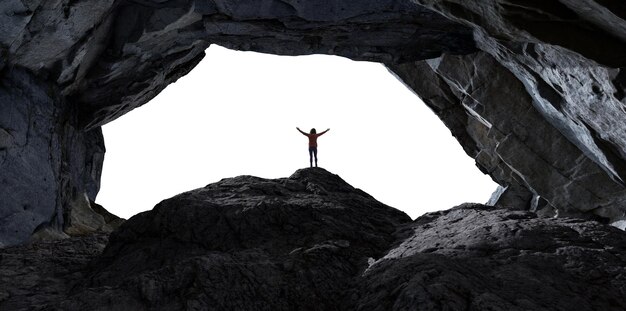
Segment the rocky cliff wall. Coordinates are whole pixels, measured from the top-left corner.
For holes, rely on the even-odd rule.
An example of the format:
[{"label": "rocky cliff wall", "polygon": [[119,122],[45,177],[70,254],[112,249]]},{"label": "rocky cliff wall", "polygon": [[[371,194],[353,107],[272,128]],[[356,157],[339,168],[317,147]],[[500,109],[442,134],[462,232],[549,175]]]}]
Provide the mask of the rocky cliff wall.
[{"label": "rocky cliff wall", "polygon": [[[81,146],[99,145],[98,127],[149,101],[168,85],[187,73],[200,61],[209,45],[215,43],[231,48],[287,55],[322,53],[384,63],[437,113],[481,169],[501,185],[493,204],[527,207],[547,215],[591,214],[614,220],[624,218],[626,139],[624,127],[626,83],[625,59],[626,11],[621,1],[565,0],[547,2],[530,0],[450,1],[439,0],[329,1],[139,0],[8,0],[0,3],[0,72],[7,86],[23,71],[40,82],[27,88],[54,89],[57,95],[49,99],[54,107],[68,104],[77,134],[90,137]],[[25,173],[30,171],[45,175],[50,152],[41,148],[30,149]],[[15,194],[0,203],[0,209],[12,214],[30,198]],[[68,156],[83,148],[53,140],[53,148]],[[73,187],[62,182],[58,191],[46,190],[49,202],[56,200],[52,193],[65,193],[64,197],[73,197]],[[4,188],[19,187],[19,194],[28,192],[4,169],[0,174],[6,181]],[[66,122],[49,109],[46,117],[57,128]],[[13,109],[26,110],[12,102],[3,101],[2,115],[8,115]],[[86,164],[78,174],[98,176],[97,165]],[[71,215],[72,205],[63,203],[60,208],[61,214]],[[94,189],[87,181],[79,181],[77,189]],[[47,202],[44,214],[54,215],[53,204]],[[19,125],[23,135],[34,123]],[[39,139],[48,140],[49,134],[41,133]],[[21,122],[32,122],[22,114]],[[38,188],[51,189],[42,182]],[[67,216],[55,221],[68,222]],[[22,238],[5,237],[16,242]]]},{"label": "rocky cliff wall", "polygon": [[[546,208],[560,214],[589,212],[614,220],[625,217],[626,130],[621,124],[626,116],[626,102],[624,98],[625,30],[626,4],[616,1],[417,1],[422,4],[474,29],[474,39],[481,52],[463,57],[443,57],[413,64],[407,63],[389,67],[426,101],[456,135],[468,154],[476,159],[477,165],[502,186],[500,204],[526,205],[533,209]],[[421,81],[422,76],[431,76],[433,81]]]},{"label": "rocky cliff wall", "polygon": [[36,79],[26,71],[14,69],[4,75],[0,83],[0,156],[0,247],[28,240],[33,232],[39,229],[49,228],[61,231],[71,225],[70,219],[72,212],[90,204],[88,200],[94,200],[99,189],[104,149],[102,134],[99,129],[85,132],[78,129],[76,115],[72,109],[46,82]]}]

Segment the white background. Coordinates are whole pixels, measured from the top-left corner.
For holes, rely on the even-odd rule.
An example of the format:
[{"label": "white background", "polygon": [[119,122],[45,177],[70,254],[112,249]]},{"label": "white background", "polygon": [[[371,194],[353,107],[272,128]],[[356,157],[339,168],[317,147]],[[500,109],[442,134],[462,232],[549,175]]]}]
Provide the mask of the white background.
[{"label": "white background", "polygon": [[342,178],[355,187],[362,189],[384,203],[402,210],[414,218],[426,212],[447,209],[464,202],[486,202],[497,185],[479,171],[441,121],[415,95],[380,64],[354,61],[338,57],[320,55],[291,57],[232,51],[213,45],[208,49],[206,58],[189,74],[167,88],[148,104],[103,127],[107,151],[105,158],[101,189],[97,202],[116,215],[127,218],[139,212],[151,209],[158,202],[179,193],[201,187],[224,178],[240,175],[253,175],[266,178],[287,177],[300,168],[309,166],[307,137],[297,132],[296,125],[307,133],[313,126],[319,131],[331,128],[329,132],[318,139],[319,165]]}]

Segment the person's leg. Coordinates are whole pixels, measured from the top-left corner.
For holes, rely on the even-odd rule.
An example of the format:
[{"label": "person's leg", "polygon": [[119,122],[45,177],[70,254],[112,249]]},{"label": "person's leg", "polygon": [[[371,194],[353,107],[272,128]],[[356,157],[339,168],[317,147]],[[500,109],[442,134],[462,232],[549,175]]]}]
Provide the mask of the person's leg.
[{"label": "person's leg", "polygon": [[313,148],[310,147],[309,149],[310,163],[310,167],[313,167]]},{"label": "person's leg", "polygon": [[314,152],[315,160],[315,167],[316,167],[318,166],[317,161],[318,163],[317,154],[317,148],[315,147],[313,151]]}]

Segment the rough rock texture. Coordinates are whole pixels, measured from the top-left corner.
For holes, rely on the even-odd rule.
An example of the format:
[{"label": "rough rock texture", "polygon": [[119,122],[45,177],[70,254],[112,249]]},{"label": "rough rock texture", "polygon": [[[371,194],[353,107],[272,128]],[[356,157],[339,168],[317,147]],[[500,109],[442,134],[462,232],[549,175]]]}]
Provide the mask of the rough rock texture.
[{"label": "rough rock texture", "polygon": [[71,221],[62,221],[67,218],[72,206],[89,204],[89,199],[94,199],[99,189],[100,177],[104,148],[100,129],[86,132],[77,129],[75,112],[53,91],[49,89],[46,83],[34,78],[25,71],[14,69],[4,75],[0,81],[0,247],[14,244],[27,240],[35,230],[46,228],[62,230],[64,226],[71,226]]},{"label": "rough rock texture", "polygon": [[591,212],[611,220],[624,219],[626,195],[626,130],[623,125],[626,115],[623,68],[626,64],[626,21],[626,4],[618,1],[417,1],[474,29],[474,37],[481,52],[459,57],[445,55],[433,60],[389,66],[410,88],[414,89],[448,126],[470,156],[475,158],[478,166],[502,186],[501,201],[493,200],[494,204],[526,206],[533,210],[544,208],[561,215]]},{"label": "rough rock texture", "polygon": [[83,273],[87,264],[102,252],[108,240],[108,234],[93,234],[92,235],[52,241],[38,242],[32,244],[9,247],[0,250],[0,310],[40,310],[45,309],[55,302],[63,300],[68,294],[74,284],[85,277]]},{"label": "rough rock texture", "polygon": [[[101,160],[80,160],[68,170],[72,176],[91,174],[93,181],[78,177],[63,183],[56,173],[54,188],[49,181],[20,182],[38,176],[49,176],[48,164],[56,153],[94,159],[101,155],[101,139],[98,127],[149,101],[170,83],[189,72],[201,60],[208,45],[216,43],[230,48],[288,55],[321,53],[384,63],[437,113],[481,169],[501,185],[492,203],[501,206],[522,206],[543,214],[599,216],[610,222],[626,218],[626,131],[623,122],[626,118],[626,4],[618,0],[405,0],[340,0],[336,1],[228,0],[7,0],[0,2],[0,75],[4,85],[24,84],[21,74],[33,77],[23,88],[55,93],[41,100],[65,112],[57,115],[51,108],[40,110],[50,126],[61,129],[69,119],[78,140],[72,144],[50,139],[45,131],[26,132],[39,127],[25,113],[36,98],[27,99],[28,104],[2,97],[1,115],[17,114],[20,125],[0,126],[0,152],[8,147],[14,136],[36,135],[35,141],[52,141],[51,147],[24,150],[22,160],[11,160],[7,166],[25,168],[17,179],[13,169],[0,171],[3,188],[20,188],[10,199],[0,201],[0,215],[11,215],[24,232],[2,231],[0,240],[10,244],[25,240],[26,231],[48,222],[67,228],[74,200],[94,199]],[[18,211],[14,206],[23,206],[32,199],[23,195],[31,185],[37,189],[37,197],[46,198],[33,221],[27,211]],[[14,87],[4,87],[6,94]]]},{"label": "rough rock texture", "polygon": [[71,236],[76,236],[87,235],[96,232],[107,232],[109,233],[118,228],[125,220],[112,214],[102,207],[93,201],[86,200],[78,204],[72,205],[69,217],[69,222],[63,231]]},{"label": "rough rock texture", "polygon": [[34,1],[27,3],[20,0],[11,0],[0,5],[8,29],[0,38],[0,42],[8,52],[10,62],[46,76],[60,87],[62,93],[80,104],[82,121],[89,127],[101,125],[147,102],[166,86],[191,70],[204,55],[204,50],[213,42],[232,48],[290,55],[321,53],[345,56],[354,59],[391,62],[432,58],[444,52],[467,53],[475,50],[471,32],[468,28],[448,20],[440,15],[408,1],[387,0],[381,1],[289,1],[270,0],[256,1],[208,0],[134,1],[91,0],[75,1]]},{"label": "rough rock texture", "polygon": [[[433,58],[444,53],[468,53],[476,50],[470,29],[418,5],[404,1],[335,1],[330,5],[325,1],[286,2],[282,1],[186,1],[178,0],[166,1],[38,0],[34,1],[9,0],[0,2],[0,56],[0,74],[12,80],[14,70],[25,70],[44,81],[59,95],[52,103],[64,106],[67,102],[74,109],[72,117],[78,119],[82,128],[99,133],[99,126],[147,102],[168,85],[187,73],[198,63],[211,43],[218,43],[228,47],[290,55],[320,53],[340,55],[355,59],[388,62]],[[47,149],[30,150],[26,164],[35,175],[44,174],[42,160],[53,156]],[[13,205],[23,205],[27,199],[19,193],[0,203],[0,210],[14,213]],[[25,240],[29,226],[22,234],[3,233],[1,238],[13,243]],[[80,147],[53,143],[51,147],[71,155]],[[45,197],[48,203],[40,209],[49,215],[56,211],[50,206],[55,200],[51,190]],[[26,128],[33,126],[23,113],[23,124],[12,130],[26,136]],[[46,117],[52,126],[58,126],[61,120],[50,112]],[[73,206],[64,203],[58,210],[69,216]],[[101,137],[90,137],[84,144],[101,145]],[[16,103],[5,99],[2,103],[2,114]],[[20,188],[21,192],[29,191],[29,186],[7,182],[7,186]],[[70,217],[56,217],[55,223],[66,225]],[[44,218],[32,220],[34,225],[53,221]],[[73,187],[63,185],[58,191],[72,193]],[[0,131],[0,146],[7,135]],[[94,192],[88,195],[89,200],[95,201]],[[72,197],[83,198],[82,191]],[[17,227],[24,221],[13,221]],[[16,217],[26,218],[19,212]],[[86,164],[83,170],[91,171]],[[92,171],[99,175],[99,169]]]},{"label": "rough rock texture", "polygon": [[[626,306],[626,232],[596,222],[570,218],[538,218],[536,213],[469,204],[446,211],[427,214],[413,221],[403,213],[383,204],[329,172],[317,168],[300,170],[288,178],[271,180],[248,176],[226,179],[163,201],[152,210],[133,217],[112,234],[104,251],[100,254],[105,237],[95,236],[0,249],[0,309],[5,310],[326,310],[623,310]],[[54,259],[42,260],[46,254]]]},{"label": "rough rock texture", "polygon": [[515,211],[476,204],[467,204],[445,211],[426,214],[413,222],[410,227],[412,234],[366,270],[361,281],[358,310],[606,310],[625,310],[626,303],[622,298],[626,292],[626,234],[618,229],[595,222],[569,218],[538,218],[536,214],[528,211]]},{"label": "rough rock texture", "polygon": [[[619,218],[626,194],[619,176],[607,173],[612,166],[603,166],[590,157],[561,131],[547,120],[535,103],[542,93],[536,92],[536,98],[526,93],[526,86],[511,72],[490,55],[481,52],[466,56],[447,56],[425,62],[398,65],[392,69],[410,86],[416,89],[449,126],[469,154],[475,158],[478,166],[485,172],[490,174],[496,181],[513,189],[525,189],[528,194],[521,198],[526,206],[535,205],[538,195],[565,214],[592,210],[601,215]],[[583,139],[593,147],[598,148],[592,137],[582,137],[586,133],[581,131],[576,137]],[[571,79],[583,80],[589,76],[578,75]],[[626,117],[626,113],[617,106],[613,107]],[[621,115],[616,110],[611,116]],[[610,110],[608,104],[602,110]],[[610,209],[614,214],[606,213]],[[596,155],[604,155],[598,151]]]},{"label": "rough rock texture", "polygon": [[364,192],[350,186],[337,176],[320,169],[306,169],[297,172],[289,178],[270,180],[249,176],[242,176],[224,180],[161,202],[153,210],[133,217],[111,236],[111,241],[100,258],[93,265],[93,270],[84,286],[88,289],[78,292],[59,306],[63,309],[91,309],[93,305],[106,309],[129,309],[156,308],[160,309],[291,310],[296,306],[306,309],[334,310],[343,309],[340,303],[355,285],[353,278],[366,265],[370,257],[379,258],[395,239],[396,228],[411,220],[406,214],[378,202]]}]

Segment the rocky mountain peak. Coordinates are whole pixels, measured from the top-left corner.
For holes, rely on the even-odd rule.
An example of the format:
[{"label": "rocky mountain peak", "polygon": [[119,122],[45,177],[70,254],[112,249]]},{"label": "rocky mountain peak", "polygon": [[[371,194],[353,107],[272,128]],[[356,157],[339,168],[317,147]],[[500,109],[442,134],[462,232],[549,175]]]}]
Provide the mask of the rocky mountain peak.
[{"label": "rocky mountain peak", "polygon": [[[119,262],[121,267],[127,262],[116,257],[124,248],[158,238],[159,247],[167,241],[178,247],[181,240],[195,245],[191,248],[219,251],[234,251],[253,248],[273,253],[290,252],[297,248],[306,247],[327,243],[338,243],[356,247],[369,256],[379,256],[395,238],[393,234],[397,227],[412,220],[406,214],[377,201],[366,193],[351,186],[338,176],[320,168],[300,169],[289,178],[267,179],[251,176],[228,178],[201,188],[186,192],[161,202],[151,211],[142,213],[130,219],[111,236],[111,243],[104,253],[102,258],[110,258],[113,265]],[[147,256],[146,263],[157,257]],[[190,249],[186,245],[183,251]]]},{"label": "rocky mountain peak", "polygon": [[413,221],[403,213],[378,201],[325,169],[301,169],[288,178],[268,179],[251,176],[229,178],[164,200],[153,209],[132,217],[109,236],[102,233],[0,249],[0,310],[54,309],[58,310],[465,310],[623,310],[626,306],[622,298],[626,293],[626,234],[618,229],[592,221],[572,218],[544,218],[530,211],[499,208],[477,204],[466,204],[444,211],[429,213]]}]

